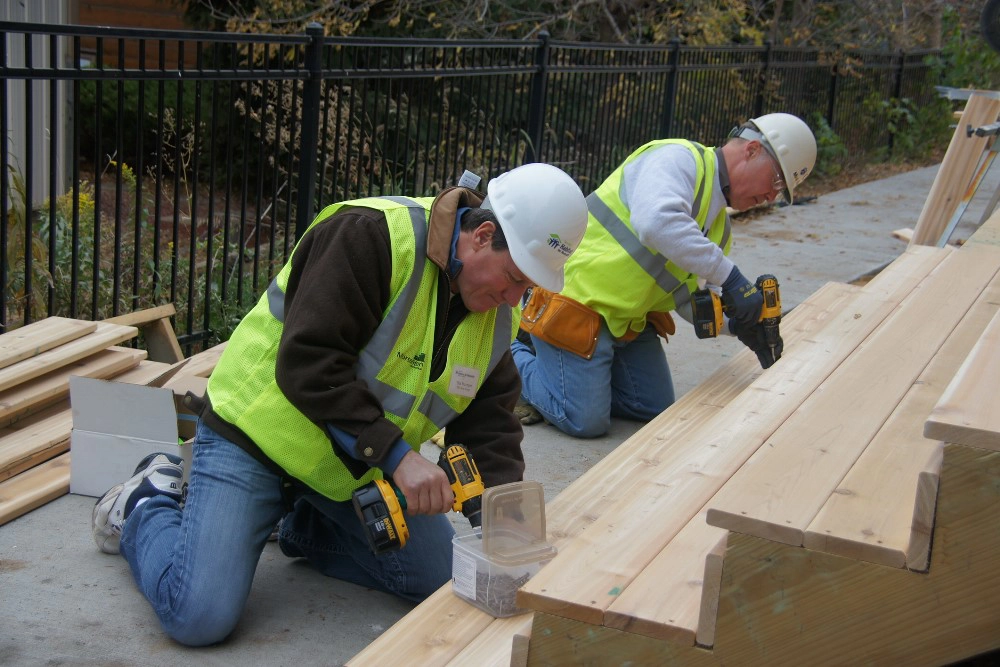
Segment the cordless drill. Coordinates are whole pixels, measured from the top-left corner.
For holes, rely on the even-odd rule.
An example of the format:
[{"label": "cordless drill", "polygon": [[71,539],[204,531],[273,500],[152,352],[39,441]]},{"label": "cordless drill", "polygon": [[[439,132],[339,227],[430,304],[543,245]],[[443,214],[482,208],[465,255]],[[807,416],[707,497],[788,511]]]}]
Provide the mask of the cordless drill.
[{"label": "cordless drill", "polygon": [[[407,506],[405,497],[402,492],[383,479],[376,479],[371,483],[356,490],[351,497],[355,511],[362,524],[371,549],[376,555],[400,549],[406,545],[409,535],[403,512]],[[455,496],[453,509],[462,513],[474,528],[481,525],[481,499],[484,489],[481,476],[467,449],[461,445],[451,445],[442,451],[437,463],[445,472]]]},{"label": "cordless drill", "polygon": [[[693,322],[697,337],[702,338],[712,338],[717,336],[723,324],[723,313],[727,311],[728,307],[719,296],[709,289],[703,289],[695,292],[692,297]],[[775,277],[769,274],[765,274],[758,277],[755,284],[757,289],[763,294],[763,304],[760,320],[766,343],[772,352],[772,358],[777,361],[774,357],[779,337],[779,328],[781,317],[781,303],[779,286]]]}]

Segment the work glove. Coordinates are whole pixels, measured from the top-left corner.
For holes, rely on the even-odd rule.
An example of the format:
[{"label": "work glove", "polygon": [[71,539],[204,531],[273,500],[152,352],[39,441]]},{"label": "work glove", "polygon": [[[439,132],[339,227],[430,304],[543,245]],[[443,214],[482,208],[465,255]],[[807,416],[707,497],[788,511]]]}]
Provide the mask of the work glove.
[{"label": "work glove", "polygon": [[749,328],[743,328],[733,320],[729,320],[729,329],[742,343],[755,352],[763,369],[769,368],[776,361],[781,358],[783,350],[783,341],[779,334],[773,353],[766,341],[763,325],[758,323]]},{"label": "work glove", "polygon": [[735,265],[722,287],[722,298],[724,309],[730,320],[735,321],[742,331],[750,332],[753,326],[757,324],[760,319],[763,303],[763,296],[756,286],[745,278]]}]

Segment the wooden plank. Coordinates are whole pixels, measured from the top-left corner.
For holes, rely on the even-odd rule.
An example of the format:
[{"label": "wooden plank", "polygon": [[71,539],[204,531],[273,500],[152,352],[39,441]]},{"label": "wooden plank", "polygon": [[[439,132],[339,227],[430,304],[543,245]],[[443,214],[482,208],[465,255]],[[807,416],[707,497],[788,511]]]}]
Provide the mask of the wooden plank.
[{"label": "wooden plank", "polygon": [[384,650],[387,645],[405,645],[405,653],[394,655],[405,655],[407,664],[420,665],[444,665],[464,649],[473,638],[486,630],[495,619],[479,609],[456,598],[449,583],[439,589],[404,617],[406,623],[401,626],[398,622],[345,664],[351,667],[369,666],[380,667],[386,665],[386,654]]},{"label": "wooden plank", "polygon": [[668,642],[542,612],[535,612],[529,650],[529,664],[542,666],[574,664],[699,665],[798,665],[805,661],[818,666],[856,664],[940,665],[953,663],[1000,648],[1000,611],[995,594],[1000,588],[1000,573],[995,556],[1000,548],[996,517],[1000,510],[1000,453],[950,445],[945,450],[931,567],[925,575],[780,544],[749,535],[730,534],[725,557],[715,643],[711,650]]},{"label": "wooden plank", "polygon": [[518,636],[530,636],[532,617],[530,613],[507,618],[496,619],[481,633],[474,638],[457,656],[447,663],[449,667],[461,667],[472,665],[479,667],[509,667],[517,658],[513,655],[514,643],[513,639]]},{"label": "wooden plank", "polygon": [[59,317],[49,317],[0,335],[0,369],[4,368],[91,333],[96,329],[96,323]]},{"label": "wooden plank", "polygon": [[1000,266],[1000,250],[982,246],[952,253],[863,344],[832,373],[817,393],[806,400],[766,439],[766,445],[750,457],[713,500],[706,519],[712,525],[793,545],[802,545],[806,528],[950,333],[994,277]]},{"label": "wooden plank", "polygon": [[0,436],[0,481],[19,475],[43,462],[51,459],[69,450],[71,432],[73,423],[72,413],[67,402],[61,405],[52,406],[53,411],[48,411],[28,420]]},{"label": "wooden plank", "polygon": [[[596,465],[590,468],[547,504],[547,526],[550,540],[558,546],[565,539],[573,537],[590,524],[612,503],[626,496],[639,480],[653,475],[660,466],[659,448],[675,448],[685,441],[686,434],[715,419],[720,410],[761,375],[762,371],[753,354],[741,351],[633,436],[618,446]],[[860,288],[837,283],[828,283],[785,316],[781,324],[782,336],[789,350],[823,326],[857,297]],[[658,447],[653,452],[645,446],[652,440]],[[657,435],[666,428],[670,428],[670,437]]]},{"label": "wooden plank", "polygon": [[[896,567],[926,567],[940,459],[940,445],[922,438],[919,415],[926,414],[958,365],[1000,303],[1000,280],[996,276],[932,362],[928,372],[921,375],[891,420],[887,422],[806,532],[806,547]],[[609,607],[604,622],[606,626],[678,643],[710,646],[714,643],[715,620],[726,530],[705,524],[705,509],[692,519]],[[913,539],[914,529],[922,538]],[[920,476],[925,471],[934,477]]]},{"label": "wooden plank", "polygon": [[109,322],[137,327],[141,331],[150,360],[173,363],[181,361],[184,356],[177,340],[176,335],[170,320],[176,314],[174,303],[164,305],[135,312],[103,320]]},{"label": "wooden plank", "polygon": [[217,364],[228,342],[224,342],[196,354],[178,363],[185,366],[177,373],[176,377],[190,376],[205,377],[209,377]]},{"label": "wooden plank", "polygon": [[640,432],[645,449],[642,460],[657,468],[655,477],[634,487],[621,499],[608,505],[603,514],[560,550],[559,554],[518,592],[518,605],[599,625],[608,606],[752,454],[896,306],[950,251],[925,247],[910,249],[866,286],[848,310],[836,314],[822,330],[786,351],[782,359],[718,412],[710,424],[678,440],[665,433],[660,439],[646,429]]},{"label": "wooden plank", "polygon": [[966,242],[966,245],[973,244],[982,244],[994,246],[1000,246],[1000,210],[996,210],[989,219],[978,228],[969,238]]},{"label": "wooden plank", "polygon": [[[465,616],[469,610],[478,611],[453,595],[448,584],[398,622],[349,663],[378,665],[389,654],[413,656],[415,665],[446,665],[493,626],[485,615],[476,614],[477,618],[489,624],[469,623],[460,634],[460,628],[450,627],[447,641],[439,641],[440,628],[426,619],[446,619],[452,614]],[[654,421],[681,424],[707,423],[720,409],[762,373],[753,354],[747,352],[736,355],[678,401]],[[546,505],[549,540],[558,545],[564,544],[596,519],[610,494],[601,492],[600,477],[592,468]],[[820,328],[858,296],[861,288],[837,283],[828,283],[785,316],[782,322],[782,334],[788,350]],[[613,466],[616,478],[603,478],[609,488],[616,492],[642,472],[650,473],[654,466],[628,466],[634,457],[649,462],[639,447],[628,441],[614,450],[599,464],[606,468],[616,459],[628,459],[622,466]]]},{"label": "wooden plank", "polygon": [[726,555],[715,647],[717,657],[726,665],[796,665],[804,661],[818,665],[945,665],[1000,648],[1000,606],[995,595],[1000,589],[1000,573],[996,555],[1000,550],[1000,531],[996,519],[1000,511],[1000,453],[950,445],[945,448],[930,567],[925,575],[794,547],[784,546],[751,536],[732,533]]},{"label": "wooden plank", "polygon": [[975,172],[991,138],[967,135],[967,126],[978,127],[996,122],[1000,112],[1000,100],[972,93],[967,103],[961,119],[958,124],[915,226],[910,245],[944,245],[948,240],[941,238],[973,179]]},{"label": "wooden plank", "polygon": [[941,457],[941,443],[923,438],[923,422],[972,347],[1000,308],[1000,276],[994,278],[939,350],[825,504],[805,532],[804,547],[893,567],[926,568]]},{"label": "wooden plank", "polygon": [[162,362],[151,361],[147,359],[134,368],[116,375],[111,379],[121,382],[126,382],[134,384],[147,385],[159,376],[170,367],[170,364]]},{"label": "wooden plank", "polygon": [[110,346],[119,344],[137,335],[137,329],[133,327],[98,322],[94,332],[0,370],[0,391],[4,390],[86,357]]},{"label": "wooden plank", "polygon": [[[706,524],[704,508],[690,520],[610,605],[604,617],[604,626],[689,646],[695,644],[703,615],[710,622],[701,633],[701,642],[711,646],[715,615],[703,605],[716,606],[722,555],[725,548],[728,531]],[[708,590],[714,590],[714,601],[702,594],[706,577],[711,583]],[[708,561],[713,553],[716,559]]]},{"label": "wooden plank", "polygon": [[74,375],[104,379],[118,374],[136,366],[146,355],[145,351],[119,347],[111,347],[23,383],[0,393],[0,427],[6,426],[46,406],[66,398],[69,393],[69,376]]},{"label": "wooden plank", "polygon": [[994,316],[932,410],[925,424],[923,433],[928,438],[1000,451],[1000,394],[997,390],[997,383],[1000,376],[1000,314]]},{"label": "wooden plank", "polygon": [[[716,667],[723,664],[713,651],[693,646],[684,646],[610,628],[590,625],[556,615],[536,612],[529,647],[529,664],[533,667],[565,667],[569,665],[601,666],[605,665],[640,666],[657,666],[680,665],[687,667]],[[766,661],[731,663],[735,665],[777,665]]]},{"label": "wooden plank", "polygon": [[66,453],[15,477],[0,483],[0,526],[69,492],[69,453]]}]

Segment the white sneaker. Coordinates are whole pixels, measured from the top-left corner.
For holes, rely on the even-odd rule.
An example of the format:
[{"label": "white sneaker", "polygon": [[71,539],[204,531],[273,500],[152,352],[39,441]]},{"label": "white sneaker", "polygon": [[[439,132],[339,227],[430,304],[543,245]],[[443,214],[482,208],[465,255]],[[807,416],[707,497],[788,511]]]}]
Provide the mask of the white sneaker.
[{"label": "white sneaker", "polygon": [[182,459],[176,456],[164,453],[154,453],[144,458],[138,465],[133,476],[124,483],[116,485],[98,499],[92,512],[92,529],[95,542],[102,552],[110,554],[119,554],[120,538],[124,522],[138,505],[156,495],[166,495],[181,503],[183,495],[182,483],[183,475]]}]

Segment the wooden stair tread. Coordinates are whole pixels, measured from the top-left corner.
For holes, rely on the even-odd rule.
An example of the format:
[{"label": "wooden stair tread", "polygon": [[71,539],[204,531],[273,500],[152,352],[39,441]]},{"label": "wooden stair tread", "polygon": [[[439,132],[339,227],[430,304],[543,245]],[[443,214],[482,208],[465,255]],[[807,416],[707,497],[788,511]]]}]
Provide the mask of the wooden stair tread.
[{"label": "wooden stair tread", "polygon": [[1000,250],[981,247],[953,253],[922,282],[855,352],[826,379],[820,391],[804,400],[778,429],[767,438],[766,446],[756,452],[713,500],[707,519],[713,525],[797,546],[802,545],[805,529],[937,351],[997,272],[1000,261]]},{"label": "wooden stair tread", "polygon": [[[631,581],[778,427],[840,364],[951,251],[914,246],[868,284],[849,309],[836,314],[823,329],[785,352],[783,359],[723,408],[708,427],[697,430],[681,443],[674,441],[658,467],[662,472],[604,510],[604,514],[582,532],[520,590],[517,601],[522,606],[600,625],[605,610]],[[622,551],[622,542],[630,546]]]},{"label": "wooden stair tread", "polygon": [[933,439],[1000,451],[1000,395],[997,391],[997,380],[1000,376],[1000,313],[993,318],[932,410],[924,428],[924,436]]}]

